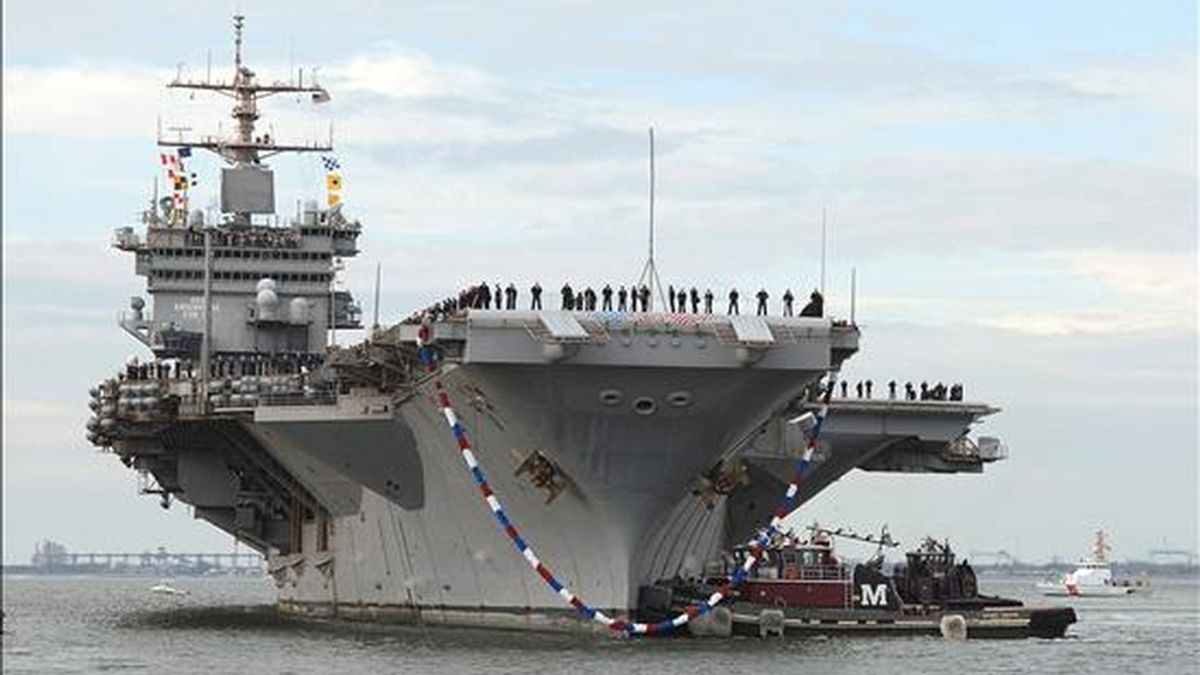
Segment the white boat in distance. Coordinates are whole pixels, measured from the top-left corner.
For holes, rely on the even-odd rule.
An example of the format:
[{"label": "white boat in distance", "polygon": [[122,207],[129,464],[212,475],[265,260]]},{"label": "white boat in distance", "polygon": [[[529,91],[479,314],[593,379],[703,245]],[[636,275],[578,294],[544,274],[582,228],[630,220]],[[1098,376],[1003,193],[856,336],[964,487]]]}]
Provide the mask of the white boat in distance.
[{"label": "white boat in distance", "polygon": [[1035,585],[1044,596],[1120,596],[1129,595],[1135,592],[1149,593],[1149,582],[1140,580],[1134,581],[1114,579],[1109,565],[1108,554],[1110,547],[1106,542],[1103,531],[1098,529],[1095,536],[1091,558],[1080,561],[1074,571],[1054,580],[1040,582]]},{"label": "white boat in distance", "polygon": [[189,591],[177,588],[172,585],[167,581],[163,580],[149,589],[151,593],[161,595],[181,596],[190,595]]}]

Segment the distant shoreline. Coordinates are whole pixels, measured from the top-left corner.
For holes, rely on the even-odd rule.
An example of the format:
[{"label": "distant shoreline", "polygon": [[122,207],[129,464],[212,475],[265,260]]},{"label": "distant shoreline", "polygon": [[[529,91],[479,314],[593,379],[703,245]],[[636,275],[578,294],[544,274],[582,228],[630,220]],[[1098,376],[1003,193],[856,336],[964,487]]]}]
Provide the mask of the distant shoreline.
[{"label": "distant shoreline", "polygon": [[168,577],[185,578],[217,578],[221,579],[236,578],[259,578],[267,576],[265,570],[245,570],[222,572],[194,572],[175,569],[167,570],[139,570],[135,569],[107,570],[46,569],[31,565],[2,565],[0,569],[0,576],[7,577],[51,578],[118,578],[139,579]]}]

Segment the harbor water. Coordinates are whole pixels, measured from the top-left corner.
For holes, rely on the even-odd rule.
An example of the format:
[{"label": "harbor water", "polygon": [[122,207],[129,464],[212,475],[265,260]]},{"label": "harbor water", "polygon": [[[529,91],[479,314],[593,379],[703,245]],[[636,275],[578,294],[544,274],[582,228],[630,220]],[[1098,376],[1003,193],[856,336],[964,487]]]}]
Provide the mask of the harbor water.
[{"label": "harbor water", "polygon": [[[1155,579],[1153,594],[1118,598],[1070,598],[1080,618],[1063,640],[958,641],[933,638],[678,639],[655,640],[502,633],[441,628],[308,624],[280,617],[273,608],[273,583],[263,578],[188,578],[172,582],[189,595],[169,596],[150,593],[155,579],[96,577],[6,577],[3,581],[3,673],[230,673],[536,673],[686,673],[899,673],[1087,673],[1200,673],[1200,579]],[[985,577],[980,578],[983,592],[1015,597],[1034,604],[1064,604],[1035,594],[1032,580]]]}]

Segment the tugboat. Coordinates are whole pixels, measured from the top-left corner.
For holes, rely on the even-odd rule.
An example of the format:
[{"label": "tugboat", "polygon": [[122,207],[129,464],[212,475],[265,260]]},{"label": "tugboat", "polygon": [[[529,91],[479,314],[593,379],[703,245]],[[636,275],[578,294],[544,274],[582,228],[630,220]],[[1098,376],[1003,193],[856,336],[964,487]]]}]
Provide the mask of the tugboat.
[{"label": "tugboat", "polygon": [[[1062,637],[1077,617],[1071,607],[1029,608],[1017,600],[980,594],[975,572],[965,560],[958,563],[949,543],[928,538],[889,574],[885,574],[883,548],[899,546],[884,529],[878,538],[812,525],[806,540],[793,535],[777,538],[768,549],[759,552],[760,561],[726,607],[719,607],[691,627],[696,635],[917,634],[980,638]],[[641,614],[648,620],[667,615],[726,584],[751,552],[739,547],[718,563],[719,572],[702,580],[672,580],[641,588]],[[833,547],[833,536],[877,544],[876,554],[866,562],[850,566],[836,558]]]},{"label": "tugboat", "polygon": [[1107,543],[1103,531],[1099,529],[1095,534],[1091,557],[1080,561],[1074,571],[1063,575],[1057,579],[1037,583],[1036,587],[1045,596],[1101,596],[1105,597],[1130,595],[1136,592],[1146,593],[1150,591],[1149,583],[1141,580],[1118,580],[1113,577],[1108,558],[1108,554],[1111,548]]}]

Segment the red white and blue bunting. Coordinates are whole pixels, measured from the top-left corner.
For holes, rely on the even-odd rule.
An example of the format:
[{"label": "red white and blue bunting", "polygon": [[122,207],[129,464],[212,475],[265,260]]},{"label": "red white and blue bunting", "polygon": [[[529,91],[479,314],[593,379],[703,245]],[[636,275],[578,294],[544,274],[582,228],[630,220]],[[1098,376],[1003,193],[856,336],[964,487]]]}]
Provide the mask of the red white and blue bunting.
[{"label": "red white and blue bunting", "polygon": [[729,582],[711,594],[707,600],[691,606],[673,618],[654,623],[641,623],[610,617],[586,602],[561,582],[539,558],[507,513],[489,483],[473,452],[466,431],[451,405],[449,395],[440,377],[436,351],[430,346],[431,327],[427,323],[419,328],[417,341],[421,363],[435,376],[433,380],[438,406],[446,420],[460,450],[462,458],[481,494],[499,525],[514,546],[538,576],[567,603],[584,617],[597,622],[616,632],[632,635],[659,635],[672,633],[698,616],[707,614],[741,585],[758,562],[763,550],[775,537],[783,534],[781,527],[784,519],[798,508],[797,497],[800,483],[806,474],[821,433],[836,380],[836,374],[831,372],[813,425],[809,432],[805,450],[796,462],[792,479],[769,524],[748,543],[749,552],[742,566],[735,570]]}]

